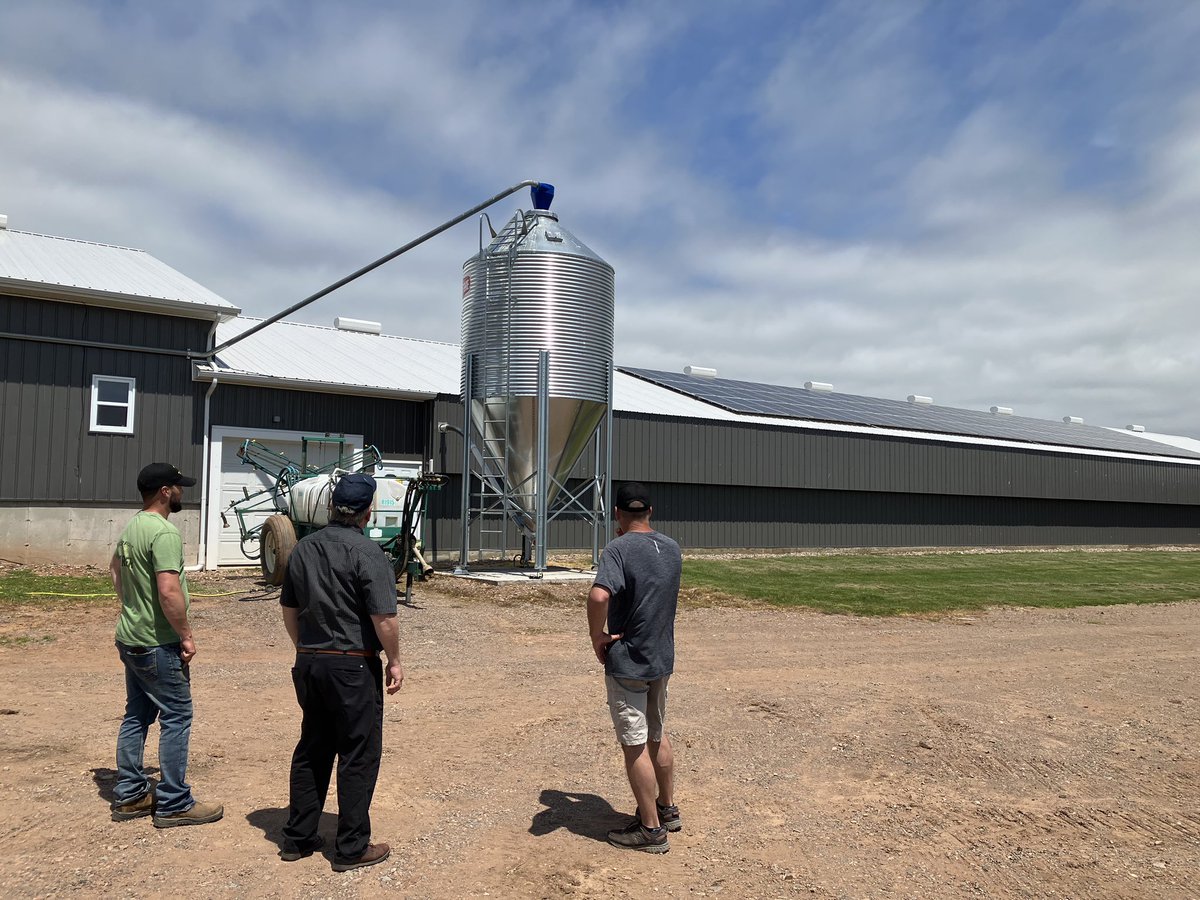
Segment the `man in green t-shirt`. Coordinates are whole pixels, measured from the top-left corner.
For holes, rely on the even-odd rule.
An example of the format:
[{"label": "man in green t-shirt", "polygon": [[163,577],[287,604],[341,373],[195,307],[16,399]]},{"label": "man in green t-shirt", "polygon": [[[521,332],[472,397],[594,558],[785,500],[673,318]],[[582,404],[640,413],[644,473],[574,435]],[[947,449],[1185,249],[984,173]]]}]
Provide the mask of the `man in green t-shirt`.
[{"label": "man in green t-shirt", "polygon": [[[122,606],[116,632],[116,646],[125,668],[126,709],[117,740],[117,776],[111,818],[120,822],[153,814],[153,824],[159,828],[215,822],[223,816],[223,806],[195,801],[185,778],[192,716],[189,664],[197,651],[188,617],[189,605],[181,535],[168,516],[181,510],[183,489],[197,483],[168,463],[152,463],[140,471],[137,483],[144,506],[123,530],[110,564],[113,585]],[[144,747],[149,728],[156,718],[160,722],[159,763],[161,779],[156,791],[143,770]]]}]

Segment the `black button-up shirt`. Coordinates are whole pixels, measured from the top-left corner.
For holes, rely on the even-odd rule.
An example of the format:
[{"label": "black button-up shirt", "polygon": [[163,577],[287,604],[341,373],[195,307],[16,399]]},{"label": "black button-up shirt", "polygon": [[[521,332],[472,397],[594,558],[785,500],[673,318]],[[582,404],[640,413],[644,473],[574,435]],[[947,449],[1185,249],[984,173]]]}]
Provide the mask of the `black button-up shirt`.
[{"label": "black button-up shirt", "polygon": [[382,548],[354,527],[332,523],[300,540],[290,556],[281,595],[280,605],[299,609],[299,647],[313,649],[381,651],[381,647],[370,615],[394,615],[397,611],[397,594],[394,568]]}]

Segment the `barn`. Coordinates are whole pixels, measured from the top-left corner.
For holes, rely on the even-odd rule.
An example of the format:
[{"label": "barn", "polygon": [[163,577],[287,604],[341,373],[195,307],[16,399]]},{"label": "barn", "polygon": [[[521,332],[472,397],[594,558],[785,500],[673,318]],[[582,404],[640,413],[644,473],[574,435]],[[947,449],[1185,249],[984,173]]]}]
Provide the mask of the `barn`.
[{"label": "barn", "polygon": [[[438,424],[462,425],[459,346],[377,333],[352,319],[324,327],[278,321],[213,355],[208,352],[262,323],[143,251],[12,230],[0,230],[0,559],[105,564],[118,532],[137,505],[135,473],[148,460],[169,460],[201,479],[178,520],[195,566],[245,564],[236,526],[221,517],[231,501],[265,482],[235,455],[248,437],[293,456],[312,436],[341,440],[311,445],[314,455],[375,445],[394,471],[439,471],[451,477],[430,508],[426,539],[437,560],[455,559],[459,548],[460,438]],[[644,480],[654,491],[657,524],[688,548],[921,547],[1173,544],[1200,543],[1200,441],[1146,432],[1027,418],[1003,409],[976,411],[941,407],[922,397],[892,400],[843,394],[815,382],[803,387],[755,384],[697,369],[680,373],[618,365],[614,374],[613,480]],[[564,516],[552,525],[550,545],[557,550],[591,548],[591,526]],[[586,452],[577,475],[591,475]]]}]

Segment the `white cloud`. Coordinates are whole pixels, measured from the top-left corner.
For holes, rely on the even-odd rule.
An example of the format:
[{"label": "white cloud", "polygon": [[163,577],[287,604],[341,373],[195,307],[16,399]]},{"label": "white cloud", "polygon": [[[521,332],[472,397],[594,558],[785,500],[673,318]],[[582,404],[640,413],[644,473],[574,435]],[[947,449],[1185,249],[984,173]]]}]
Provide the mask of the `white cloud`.
[{"label": "white cloud", "polygon": [[[1018,406],[1026,414],[1052,418],[1076,413],[1098,422],[1166,416],[1183,431],[1195,420],[1185,398],[1198,355],[1193,339],[1200,321],[1194,302],[1200,280],[1173,213],[1192,188],[1185,178],[1165,198],[1151,193],[1143,209],[1078,195],[1063,184],[1053,163],[994,115],[986,127],[971,118],[950,138],[945,152],[914,170],[909,186],[915,218],[925,217],[925,228],[907,238],[884,241],[816,241],[779,230],[742,228],[734,240],[727,232],[698,243],[680,265],[723,285],[701,301],[679,298],[675,313],[689,306],[706,310],[702,328],[684,338],[702,342],[704,333],[720,336],[717,353],[669,352],[672,367],[688,362],[717,365],[724,376],[799,383],[808,378],[833,381],[841,390],[899,398],[911,391],[934,394],[941,403],[983,408],[993,403]],[[677,326],[671,314],[654,317],[660,331],[641,337],[643,345],[679,346],[666,338]],[[1192,131],[1184,127],[1163,145],[1163,159],[1186,158]],[[1147,180],[1163,181],[1156,170]]]},{"label": "white cloud", "polygon": [[[482,4],[406,9],[257,2],[159,6],[105,15],[88,4],[23,4],[0,13],[0,102],[14,139],[0,143],[0,207],[14,227],[142,247],[256,315],[289,305],[509,184],[531,176],[557,182],[562,222],[618,269],[618,363],[654,368],[713,365],[726,377],[794,384],[823,379],[846,391],[889,397],[931,393],[939,403],[981,408],[997,403],[1037,416],[1083,415],[1091,423],[1141,422],[1156,430],[1200,434],[1190,395],[1198,360],[1194,236],[1200,215],[1200,81],[1162,59],[1122,96],[1078,98],[1105,107],[1073,141],[1046,125],[1057,110],[1037,94],[1057,70],[1087,72],[1087,48],[1068,43],[1089,21],[1083,12],[1008,58],[981,51],[960,86],[943,79],[917,6],[834,4],[814,15],[798,13],[770,37],[729,33],[723,47],[696,47],[714,61],[699,94],[663,78],[658,60],[687,51],[689,16],[666,5],[635,11],[582,4],[549,10],[520,4],[507,17]],[[380,319],[394,334],[457,341],[460,265],[477,246],[474,222],[464,224],[300,314],[300,320],[328,323],[335,314]],[[710,170],[693,142],[705,140],[715,108],[747,111],[750,133],[719,136],[767,167],[760,177],[737,159]],[[1113,51],[1122,66],[1153,51],[1150,34],[1180,60],[1191,50],[1152,21]],[[1121,157],[1104,178],[1080,169],[1114,164],[1077,155],[1100,152]],[[652,101],[668,104],[677,128],[660,127]],[[495,207],[496,224],[528,199],[523,194]],[[1194,33],[1181,13],[1178,32]]]}]

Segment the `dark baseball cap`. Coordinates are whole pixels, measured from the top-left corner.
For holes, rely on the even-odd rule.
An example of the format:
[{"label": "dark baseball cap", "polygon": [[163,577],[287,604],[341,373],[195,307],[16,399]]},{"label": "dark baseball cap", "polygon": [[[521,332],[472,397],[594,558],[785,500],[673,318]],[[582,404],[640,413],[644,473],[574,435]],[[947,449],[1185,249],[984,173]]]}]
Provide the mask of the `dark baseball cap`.
[{"label": "dark baseball cap", "polygon": [[352,514],[361,512],[370,506],[376,490],[376,481],[371,476],[361,473],[343,475],[338,481],[334,489],[332,497],[332,505],[339,511],[346,514]]},{"label": "dark baseball cap", "polygon": [[178,485],[185,487],[190,487],[196,485],[196,479],[182,475],[176,467],[167,463],[151,463],[143,468],[140,472],[137,479],[137,486],[140,492],[147,493],[158,490],[162,487]]},{"label": "dark baseball cap", "polygon": [[621,510],[633,513],[640,513],[648,511],[652,506],[648,491],[644,485],[638,482],[625,482],[617,490],[615,501],[615,506]]}]

